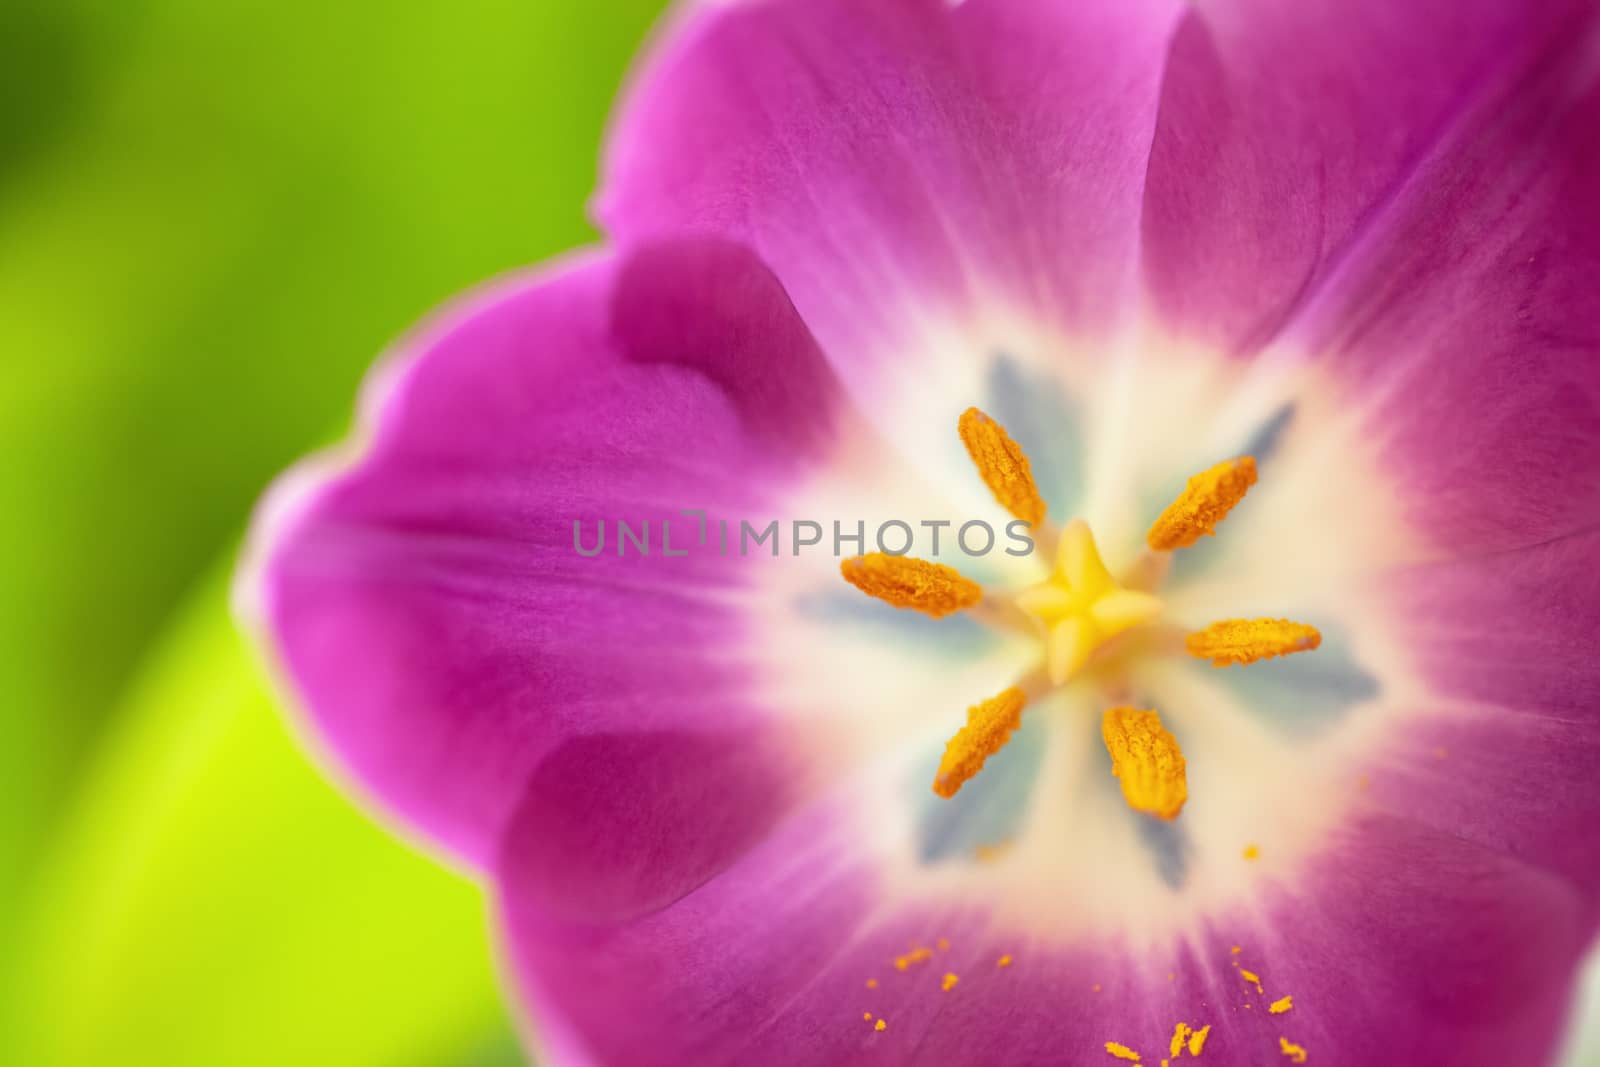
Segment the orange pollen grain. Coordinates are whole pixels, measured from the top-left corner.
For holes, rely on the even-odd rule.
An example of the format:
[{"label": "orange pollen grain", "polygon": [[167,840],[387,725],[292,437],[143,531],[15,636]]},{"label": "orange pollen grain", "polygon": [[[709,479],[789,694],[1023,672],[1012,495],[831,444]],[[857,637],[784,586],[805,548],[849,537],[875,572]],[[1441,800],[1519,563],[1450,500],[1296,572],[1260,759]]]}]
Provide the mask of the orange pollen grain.
[{"label": "orange pollen grain", "polygon": [[1001,425],[973,406],[960,415],[958,431],[971,459],[999,504],[1015,517],[1031,525],[1040,523],[1046,514],[1046,506],[1036,486],[1027,456]]},{"label": "orange pollen grain", "polygon": [[1114,775],[1119,778],[1125,801],[1132,809],[1166,820],[1177,818],[1187,800],[1186,763],[1176,740],[1162,725],[1156,711],[1120,706],[1106,710],[1102,723],[1102,735],[1112,761]]},{"label": "orange pollen grain", "polygon": [[894,960],[895,967],[902,971],[907,970],[912,964],[928,960],[932,955],[932,950],[925,947],[918,947],[905,954],[898,957]]},{"label": "orange pollen grain", "polygon": [[1152,550],[1167,551],[1192,546],[1203,536],[1211,535],[1233,507],[1240,502],[1258,478],[1253,457],[1245,456],[1220,463],[1190,478],[1185,489],[1160,515],[1147,533],[1147,543]]},{"label": "orange pollen grain", "polygon": [[991,698],[969,708],[966,723],[947,744],[933,784],[933,791],[942,797],[952,798],[965,783],[979,773],[988,757],[1002,749],[1019,725],[1026,698],[1021,689],[1012,687]]},{"label": "orange pollen grain", "polygon": [[1264,659],[1317,649],[1321,643],[1321,634],[1315,627],[1285,619],[1232,619],[1215,622],[1201,631],[1189,634],[1185,641],[1186,650],[1195,658],[1210,659],[1216,667],[1248,664]]},{"label": "orange pollen grain", "polygon": [[982,599],[982,588],[949,566],[913,558],[877,553],[842,560],[840,567],[842,576],[862,592],[902,609],[912,609],[937,618],[977,605]]}]

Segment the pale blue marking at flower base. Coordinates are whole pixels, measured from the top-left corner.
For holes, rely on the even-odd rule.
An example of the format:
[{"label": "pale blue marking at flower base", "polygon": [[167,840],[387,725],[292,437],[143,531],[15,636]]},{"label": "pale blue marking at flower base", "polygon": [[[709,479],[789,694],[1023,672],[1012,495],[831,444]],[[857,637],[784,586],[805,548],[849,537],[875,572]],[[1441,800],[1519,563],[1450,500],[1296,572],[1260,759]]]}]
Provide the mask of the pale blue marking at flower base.
[{"label": "pale blue marking at flower base", "polygon": [[979,658],[993,650],[1001,639],[995,630],[960,612],[936,620],[916,610],[900,609],[845,585],[835,591],[822,591],[796,596],[791,602],[796,613],[802,617],[835,626],[862,627],[861,641],[898,640],[946,658],[957,655]]},{"label": "pale blue marking at flower base", "polygon": [[988,758],[982,771],[964,784],[954,797],[944,798],[933,793],[931,788],[944,747],[942,743],[917,768],[905,785],[916,796],[918,856],[923,863],[976,860],[978,848],[1008,843],[1015,835],[1025,813],[1043,761],[1047,726],[1042,716],[1023,715],[1022,724],[1004,748]]},{"label": "pale blue marking at flower base", "polygon": [[[1294,404],[1286,404],[1252,430],[1237,449],[1228,454],[1207,459],[1205,465],[1248,454],[1255,459],[1260,480],[1250,494],[1260,494],[1271,490],[1272,461],[1279,450],[1294,419]],[[1172,586],[1201,573],[1218,559],[1225,550],[1226,521],[1214,536],[1203,537],[1193,546],[1174,552],[1168,582]],[[1147,514],[1151,523],[1185,489],[1188,478],[1200,471],[1204,466],[1177,475],[1158,492],[1145,497]],[[1248,497],[1241,506],[1248,506]]]},{"label": "pale blue marking at flower base", "polygon": [[1195,670],[1208,672],[1207,681],[1225,685],[1250,712],[1279,729],[1297,736],[1313,736],[1339,721],[1355,706],[1375,699],[1381,691],[1380,682],[1357,662],[1346,632],[1338,626],[1307,620],[1318,626],[1324,638],[1318,650],[1259,661],[1250,665],[1215,668],[1207,660],[1190,660]]},{"label": "pale blue marking at flower base", "polygon": [[1083,486],[1083,434],[1081,420],[1073,402],[1050,377],[1033,374],[1016,359],[1000,353],[989,368],[984,410],[1003,426],[1028,458],[1034,479],[1052,514],[1059,522],[1071,517],[1081,505]]}]

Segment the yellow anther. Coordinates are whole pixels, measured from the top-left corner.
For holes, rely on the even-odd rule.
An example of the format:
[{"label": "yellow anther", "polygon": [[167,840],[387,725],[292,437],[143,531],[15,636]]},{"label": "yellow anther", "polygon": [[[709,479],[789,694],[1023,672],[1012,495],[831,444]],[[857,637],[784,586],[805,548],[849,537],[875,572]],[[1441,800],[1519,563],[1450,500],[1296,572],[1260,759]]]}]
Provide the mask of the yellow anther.
[{"label": "yellow anther", "polygon": [[874,553],[841,561],[841,573],[846,580],[865,593],[899,608],[917,610],[936,619],[975,605],[982,600],[982,588],[949,566],[913,558]]},{"label": "yellow anther", "polygon": [[1021,689],[1012,687],[991,698],[969,708],[966,723],[947,744],[933,784],[933,792],[945,798],[953,797],[966,782],[979,773],[988,757],[1002,749],[1019,725],[1026,698]]},{"label": "yellow anther", "polygon": [[1188,1036],[1192,1032],[1186,1023],[1178,1022],[1176,1026],[1169,1045],[1169,1056],[1175,1058],[1179,1057],[1184,1047]]},{"label": "yellow anther", "polygon": [[1292,1009],[1293,1005],[1292,996],[1285,996],[1270,1004],[1269,1011],[1272,1014],[1282,1014],[1287,1012]]},{"label": "yellow anther", "polygon": [[1102,734],[1113,764],[1113,772],[1120,780],[1123,795],[1130,808],[1168,820],[1176,818],[1187,800],[1186,764],[1176,739],[1162,725],[1158,714],[1152,710],[1141,710],[1125,706],[1109,709],[1102,719]]},{"label": "yellow anther", "polygon": [[1216,622],[1201,631],[1189,634],[1185,643],[1190,654],[1198,658],[1210,659],[1214,666],[1223,667],[1233,664],[1248,664],[1264,659],[1319,648],[1322,634],[1314,627],[1284,619],[1233,619]]},{"label": "yellow anther", "polygon": [[1289,1042],[1287,1038],[1280,1037],[1280,1048],[1284,1056],[1288,1057],[1292,1063],[1303,1064],[1307,1062],[1308,1054],[1306,1049],[1298,1045]]},{"label": "yellow anther", "polygon": [[975,407],[971,407],[959,417],[958,431],[973,462],[997,501],[1016,518],[1034,526],[1045,517],[1046,506],[1033,479],[1028,458],[1000,424]]},{"label": "yellow anther", "polygon": [[959,979],[957,975],[953,973],[946,973],[943,977],[941,985],[942,990],[948,992],[958,983]]},{"label": "yellow anther", "polygon": [[1188,1042],[1188,1048],[1191,1056],[1198,1057],[1201,1053],[1212,1026],[1209,1024],[1191,1033]]},{"label": "yellow anther", "polygon": [[1108,1053],[1115,1058],[1128,1061],[1139,1062],[1141,1057],[1139,1053],[1128,1047],[1114,1042],[1107,1042],[1104,1047]]},{"label": "yellow anther", "polygon": [[1258,479],[1253,457],[1245,456],[1220,463],[1190,478],[1184,491],[1161,514],[1147,533],[1147,543],[1153,550],[1162,551],[1188,547],[1197,542],[1200,537],[1213,534],[1215,529]]}]

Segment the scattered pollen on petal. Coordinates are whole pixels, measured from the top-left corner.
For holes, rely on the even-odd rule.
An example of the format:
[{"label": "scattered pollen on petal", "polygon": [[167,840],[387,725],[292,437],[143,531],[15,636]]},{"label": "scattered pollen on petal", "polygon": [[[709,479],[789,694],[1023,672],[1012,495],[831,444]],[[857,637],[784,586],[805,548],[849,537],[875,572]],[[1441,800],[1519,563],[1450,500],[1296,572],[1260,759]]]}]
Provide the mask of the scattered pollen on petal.
[{"label": "scattered pollen on petal", "polygon": [[1213,666],[1224,667],[1234,664],[1247,664],[1268,658],[1316,649],[1321,644],[1321,634],[1315,627],[1283,619],[1234,619],[1215,622],[1201,631],[1189,634],[1184,642],[1188,651],[1194,657],[1212,660]]},{"label": "scattered pollen on petal", "polygon": [[1212,1026],[1209,1024],[1197,1030],[1192,1032],[1188,1042],[1188,1049],[1191,1055],[1195,1057],[1200,1056]]},{"label": "scattered pollen on petal", "polygon": [[1019,726],[1025,699],[1022,689],[1012,687],[991,698],[969,708],[966,723],[947,744],[933,784],[933,791],[941,797],[952,798],[966,782],[979,773],[988,757],[999,751]]},{"label": "scattered pollen on petal", "polygon": [[1287,1012],[1293,1008],[1292,996],[1285,996],[1270,1004],[1269,1011],[1272,1014],[1282,1014]]},{"label": "scattered pollen on petal", "polygon": [[1114,1042],[1107,1042],[1104,1047],[1110,1055],[1118,1059],[1135,1062],[1139,1062],[1141,1057],[1139,1053],[1128,1047]]},{"label": "scattered pollen on petal", "polygon": [[957,975],[953,973],[946,973],[943,977],[941,985],[942,990],[948,992],[958,983],[959,979]]},{"label": "scattered pollen on petal", "polygon": [[866,982],[866,987],[870,989],[877,988],[878,984],[877,980],[869,978]]},{"label": "scattered pollen on petal", "polygon": [[1119,778],[1124,799],[1131,808],[1167,820],[1175,819],[1187,801],[1186,763],[1176,740],[1162,725],[1156,711],[1120,706],[1106,710],[1102,723],[1102,735],[1112,761],[1114,775]]},{"label": "scattered pollen on petal", "polygon": [[1247,982],[1254,985],[1259,994],[1264,994],[1264,989],[1258,975],[1249,970],[1240,968],[1240,973],[1243,979]]},{"label": "scattered pollen on petal", "polygon": [[1188,1036],[1192,1031],[1184,1022],[1178,1022],[1169,1044],[1169,1056],[1176,1058],[1180,1055]]},{"label": "scattered pollen on petal", "polygon": [[1001,956],[998,960],[996,966],[1002,968],[1010,966],[1012,962],[1012,957],[1008,954]]},{"label": "scattered pollen on petal", "polygon": [[1152,550],[1165,551],[1192,546],[1203,536],[1214,534],[1214,530],[1257,480],[1256,466],[1253,457],[1245,456],[1220,463],[1190,478],[1185,489],[1160,515],[1147,533],[1147,543]]},{"label": "scattered pollen on petal", "polygon": [[1303,1064],[1307,1062],[1308,1055],[1307,1050],[1300,1046],[1289,1042],[1287,1038],[1280,1037],[1280,1049],[1284,1056],[1288,1057],[1294,1064]]},{"label": "scattered pollen on petal", "polygon": [[1100,992],[1102,988],[1100,984],[1096,983],[1098,984],[1094,984],[1092,988],[1094,992]]},{"label": "scattered pollen on petal", "polygon": [[864,1021],[872,1021],[872,1016],[870,1012],[864,1012],[863,1017]]},{"label": "scattered pollen on petal", "polygon": [[877,1031],[884,1031],[887,1027],[886,1021],[880,1018],[875,1024],[874,1029]]},{"label": "scattered pollen on petal", "polygon": [[906,970],[913,964],[928,960],[932,955],[932,950],[925,947],[917,947],[895,959],[894,964],[897,969],[902,971]]},{"label": "scattered pollen on petal", "polygon": [[1248,861],[1252,861],[1258,859],[1261,851],[1257,845],[1252,844],[1247,846],[1243,851],[1243,858]]},{"label": "scattered pollen on petal", "polygon": [[949,941],[945,938],[942,937],[936,940],[936,948],[941,951],[945,951],[949,949],[950,945]]},{"label": "scattered pollen on petal", "polygon": [[845,559],[840,566],[841,574],[850,583],[868,595],[882,600],[898,608],[915,610],[937,618],[974,606],[982,600],[982,588],[949,566],[913,558],[878,553]]},{"label": "scattered pollen on petal", "polygon": [[1239,955],[1242,951],[1242,947],[1238,946],[1233,946],[1230,951],[1232,955]]},{"label": "scattered pollen on petal", "polygon": [[1000,424],[975,407],[970,407],[959,418],[958,431],[971,459],[999,504],[1015,517],[1036,526],[1045,516],[1046,506],[1036,486],[1027,456]]}]

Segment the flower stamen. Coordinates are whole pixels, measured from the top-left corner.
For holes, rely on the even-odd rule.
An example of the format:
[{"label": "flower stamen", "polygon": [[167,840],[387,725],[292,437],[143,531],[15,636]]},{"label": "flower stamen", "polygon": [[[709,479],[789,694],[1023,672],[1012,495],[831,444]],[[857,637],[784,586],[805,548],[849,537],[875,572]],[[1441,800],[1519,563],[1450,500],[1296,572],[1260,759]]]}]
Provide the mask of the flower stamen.
[{"label": "flower stamen", "polygon": [[1000,424],[975,407],[970,407],[959,418],[958,431],[970,457],[998,503],[1016,518],[1035,526],[1043,520],[1047,508],[1033,478],[1028,457]]},{"label": "flower stamen", "polygon": [[982,588],[950,566],[908,557],[892,556],[882,552],[849,558],[840,563],[841,574],[846,580],[866,594],[882,600],[898,608],[917,610],[936,619],[973,606],[982,600]]},{"label": "flower stamen", "polygon": [[1102,723],[1102,735],[1113,764],[1113,774],[1120,780],[1123,796],[1129,807],[1165,820],[1176,819],[1187,799],[1186,763],[1176,740],[1163,726],[1156,711],[1121,706],[1106,710]]},{"label": "flower stamen", "polygon": [[1317,649],[1322,641],[1321,634],[1315,627],[1285,619],[1233,619],[1216,622],[1201,631],[1189,634],[1185,641],[1186,650],[1193,656],[1211,660],[1214,666],[1223,667],[1233,664],[1250,664],[1263,659]]},{"label": "flower stamen", "polygon": [[1147,544],[1155,551],[1167,551],[1192,546],[1203,536],[1211,535],[1233,507],[1243,499],[1249,488],[1258,480],[1254,457],[1245,456],[1220,463],[1188,479],[1186,488],[1160,515],[1147,533]]},{"label": "flower stamen", "polygon": [[1026,697],[1021,689],[1012,686],[995,696],[969,708],[966,723],[947,744],[933,784],[933,791],[942,797],[952,798],[966,782],[978,774],[987,759],[1006,745],[1019,724]]}]

